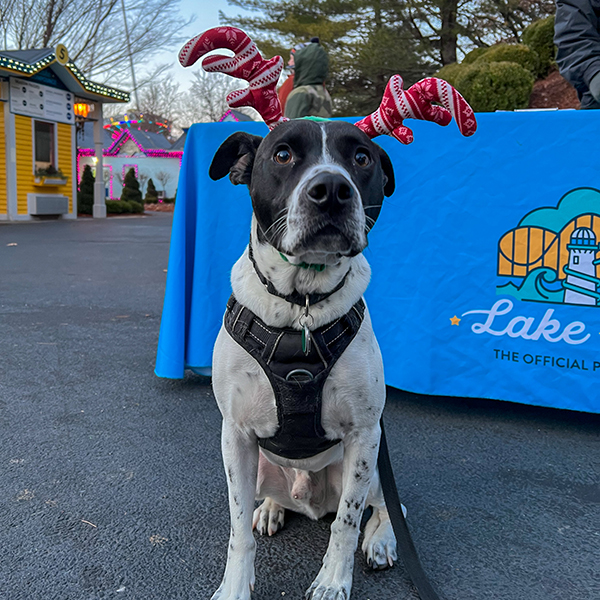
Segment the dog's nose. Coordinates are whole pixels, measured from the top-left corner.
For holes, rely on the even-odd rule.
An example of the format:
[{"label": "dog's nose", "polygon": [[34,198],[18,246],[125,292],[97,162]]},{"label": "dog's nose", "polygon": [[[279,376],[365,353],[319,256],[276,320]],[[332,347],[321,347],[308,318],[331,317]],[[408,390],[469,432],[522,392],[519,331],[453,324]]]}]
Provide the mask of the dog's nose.
[{"label": "dog's nose", "polygon": [[329,173],[321,173],[310,181],[307,192],[309,200],[317,205],[324,206],[347,203],[354,196],[354,191],[345,178],[341,175]]}]

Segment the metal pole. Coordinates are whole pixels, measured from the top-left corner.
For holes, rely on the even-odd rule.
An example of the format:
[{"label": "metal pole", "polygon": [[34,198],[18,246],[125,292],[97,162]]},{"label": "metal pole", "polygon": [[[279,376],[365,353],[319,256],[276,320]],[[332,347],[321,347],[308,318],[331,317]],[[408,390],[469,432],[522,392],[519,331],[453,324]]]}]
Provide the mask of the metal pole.
[{"label": "metal pole", "polygon": [[121,0],[121,3],[124,21],[129,59],[132,78],[133,88],[134,95],[136,103],[136,110],[139,114],[140,110],[140,107],[137,86],[135,75],[131,49],[129,31],[127,22],[125,5],[124,0]]},{"label": "metal pole", "polygon": [[94,122],[94,141],[96,161],[96,174],[94,188],[93,218],[106,218],[107,214],[105,199],[105,188],[103,166],[103,134],[104,136],[102,109],[102,102],[96,101],[94,110],[96,118]]}]

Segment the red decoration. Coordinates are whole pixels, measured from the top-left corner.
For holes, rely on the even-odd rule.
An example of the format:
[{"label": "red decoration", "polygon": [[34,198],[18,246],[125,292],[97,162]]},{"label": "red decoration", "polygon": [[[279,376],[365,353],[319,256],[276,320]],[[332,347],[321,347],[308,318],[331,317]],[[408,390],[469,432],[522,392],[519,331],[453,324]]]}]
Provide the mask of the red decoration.
[{"label": "red decoration", "polygon": [[250,106],[257,109],[271,130],[280,123],[288,120],[283,116],[275,88],[283,67],[283,60],[279,55],[267,61],[262,58],[255,44],[244,31],[233,27],[218,27],[209,30],[193,38],[184,45],[179,54],[179,61],[184,66],[190,66],[207,53],[213,50],[225,48],[234,51],[234,56],[212,55],[205,58],[201,64],[207,72],[221,72],[249,82],[249,87],[234,91],[227,95],[227,102],[231,108]]},{"label": "red decoration", "polygon": [[[205,58],[202,65],[205,70],[211,72],[222,72],[249,82],[249,88],[234,91],[226,97],[230,107],[252,106],[261,114],[270,129],[287,120],[282,114],[281,107],[275,88],[283,67],[283,60],[278,55],[267,61],[261,57],[255,44],[243,30],[231,27],[216,27],[193,38],[184,45],[179,54],[180,63],[184,66],[190,66],[207,53],[216,49],[226,48],[234,51],[234,56],[212,55]],[[405,145],[413,142],[413,132],[403,124],[404,119],[411,118],[431,121],[446,127],[454,117],[463,136],[473,136],[478,126],[472,109],[456,89],[442,79],[426,78],[418,82],[405,91],[402,87],[403,81],[401,75],[393,75],[387,84],[380,107],[375,112],[355,124],[371,138],[384,134],[391,135]]]},{"label": "red decoration", "polygon": [[[384,134],[391,135],[405,145],[413,142],[413,131],[402,123],[404,119],[411,118],[431,121],[443,126],[448,125],[454,116],[461,133],[465,136],[472,136],[477,128],[476,120],[472,109],[456,89],[442,79],[434,78],[426,78],[416,83],[406,91],[402,90],[403,81],[400,75],[393,75],[388,82],[380,107],[373,113],[355,124],[371,138]],[[432,103],[439,102],[443,107]]]}]

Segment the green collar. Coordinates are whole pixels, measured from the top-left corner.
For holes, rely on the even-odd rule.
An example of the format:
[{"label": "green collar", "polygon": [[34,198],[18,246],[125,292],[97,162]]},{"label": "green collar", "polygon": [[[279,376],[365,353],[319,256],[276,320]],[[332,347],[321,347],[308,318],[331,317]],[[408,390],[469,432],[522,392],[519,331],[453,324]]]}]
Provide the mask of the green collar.
[{"label": "green collar", "polygon": [[[305,269],[312,269],[319,272],[324,271],[327,265],[323,264],[310,264],[304,262],[297,264],[290,263],[294,266],[299,267]],[[280,252],[279,254],[283,260],[289,263],[288,258],[284,254]]]},{"label": "green collar", "polygon": [[332,119],[320,117],[312,116],[307,116],[303,117],[299,117],[298,119],[309,120],[317,122],[328,122],[332,120]]}]

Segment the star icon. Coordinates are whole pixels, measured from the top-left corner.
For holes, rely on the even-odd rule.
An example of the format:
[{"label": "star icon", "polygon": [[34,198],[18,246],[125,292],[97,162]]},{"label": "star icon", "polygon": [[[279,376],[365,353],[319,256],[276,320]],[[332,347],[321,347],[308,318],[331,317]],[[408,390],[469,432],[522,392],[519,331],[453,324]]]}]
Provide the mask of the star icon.
[{"label": "star icon", "polygon": [[451,324],[452,325],[460,326],[459,325],[461,319],[459,318],[455,315],[454,317],[450,318]]}]

